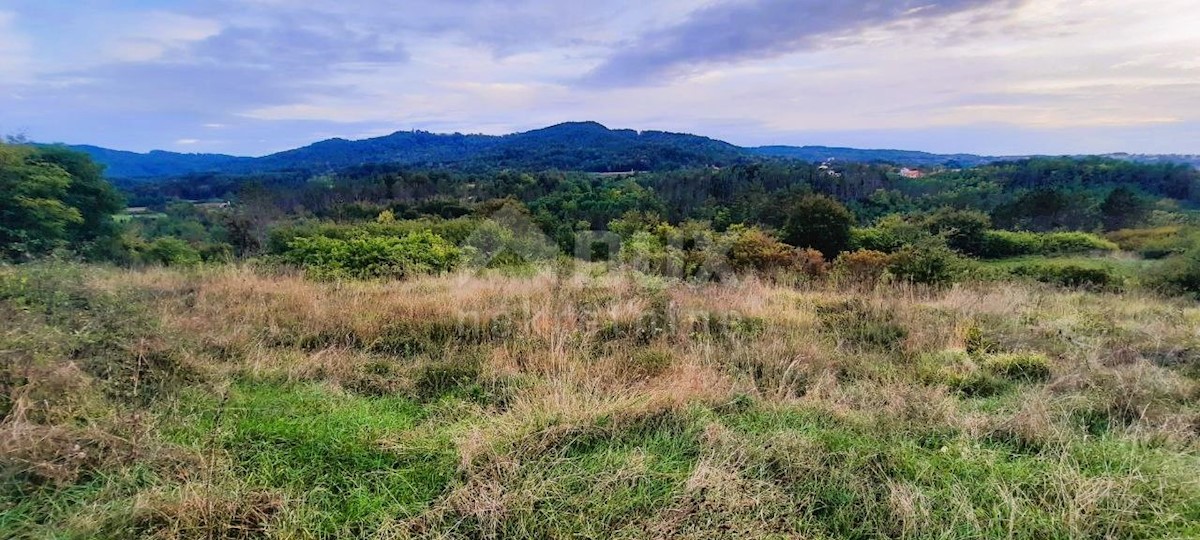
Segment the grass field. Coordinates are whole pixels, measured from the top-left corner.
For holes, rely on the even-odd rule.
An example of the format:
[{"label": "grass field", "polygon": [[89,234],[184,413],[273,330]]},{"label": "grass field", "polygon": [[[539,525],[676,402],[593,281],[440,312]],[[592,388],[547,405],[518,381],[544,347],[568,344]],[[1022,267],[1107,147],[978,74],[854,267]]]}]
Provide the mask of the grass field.
[{"label": "grass field", "polygon": [[1200,532],[1200,304],[1136,292],[1098,293],[996,281],[935,291],[893,284],[861,291],[825,283],[783,288],[763,281],[693,285],[594,267],[542,271],[528,278],[466,273],[396,282],[323,283],[245,266],[133,271],[87,266],[41,264],[0,268],[0,414],[0,538],[1197,538]]}]

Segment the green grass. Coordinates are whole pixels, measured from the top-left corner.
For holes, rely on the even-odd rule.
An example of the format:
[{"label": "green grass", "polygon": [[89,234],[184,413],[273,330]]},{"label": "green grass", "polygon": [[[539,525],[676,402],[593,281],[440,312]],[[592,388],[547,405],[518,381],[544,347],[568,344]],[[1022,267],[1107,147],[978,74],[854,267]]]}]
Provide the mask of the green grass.
[{"label": "green grass", "polygon": [[279,489],[303,502],[291,527],[322,535],[354,535],[375,530],[384,520],[414,515],[445,490],[455,471],[455,455],[448,439],[425,441],[413,451],[400,452],[382,447],[382,439],[414,429],[424,420],[422,408],[406,398],[369,398],[331,391],[316,385],[285,385],[252,382],[236,384],[230,391],[218,429],[220,445],[233,459],[237,473],[250,485]]}]

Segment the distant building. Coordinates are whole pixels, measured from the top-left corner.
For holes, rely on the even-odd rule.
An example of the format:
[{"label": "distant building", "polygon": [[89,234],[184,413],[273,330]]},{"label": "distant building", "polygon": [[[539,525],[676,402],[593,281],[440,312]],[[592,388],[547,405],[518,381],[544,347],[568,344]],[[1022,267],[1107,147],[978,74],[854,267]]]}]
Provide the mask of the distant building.
[{"label": "distant building", "polygon": [[900,176],[911,179],[918,179],[922,178],[926,176],[926,174],[920,170],[907,168],[902,168],[899,172]]}]

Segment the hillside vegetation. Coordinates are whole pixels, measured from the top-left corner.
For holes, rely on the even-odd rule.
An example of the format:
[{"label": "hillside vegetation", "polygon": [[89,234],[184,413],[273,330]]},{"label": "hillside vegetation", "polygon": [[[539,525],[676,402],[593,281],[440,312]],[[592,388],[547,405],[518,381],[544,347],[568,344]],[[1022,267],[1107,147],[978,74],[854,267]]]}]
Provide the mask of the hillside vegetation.
[{"label": "hillside vegetation", "polygon": [[33,264],[0,269],[3,422],[0,426],[0,535],[9,538],[162,538],[341,537],[380,538],[620,537],[741,538],[1185,538],[1200,535],[1200,385],[1200,306],[1136,293],[1092,293],[1013,283],[974,284],[939,290],[900,284],[865,287],[835,280],[788,288],[752,278],[698,285],[596,266],[548,269],[521,278],[474,271],[400,281],[324,282],[244,266],[133,271],[91,266]]},{"label": "hillside vegetation", "polygon": [[[889,165],[779,161],[625,174],[501,169],[447,171],[371,163],[332,171],[213,175],[112,187],[88,157],[56,147],[0,145],[0,424],[0,538],[1191,538],[1200,536],[1200,172],[1186,167],[1095,159],[1040,159],[902,175]],[[660,135],[581,128],[595,135],[596,156],[637,158],[636,147],[605,147],[605,139],[659,145]],[[544,132],[526,157],[557,159],[563,149]],[[680,155],[658,146],[652,156],[672,163]]]}]

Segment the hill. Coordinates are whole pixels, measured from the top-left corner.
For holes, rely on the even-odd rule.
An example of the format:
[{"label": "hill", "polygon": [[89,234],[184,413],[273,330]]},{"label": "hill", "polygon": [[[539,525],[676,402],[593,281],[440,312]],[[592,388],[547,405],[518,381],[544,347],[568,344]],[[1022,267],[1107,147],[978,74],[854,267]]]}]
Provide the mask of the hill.
[{"label": "hill", "polygon": [[884,162],[910,166],[949,166],[968,167],[981,165],[1007,158],[969,154],[936,154],[918,151],[883,149],[862,149],[839,147],[815,146],[764,146],[746,149],[751,153],[761,156],[791,159],[812,162],[831,160],[868,163]]},{"label": "hill", "polygon": [[[782,146],[741,147],[708,137],[682,133],[612,129],[595,122],[568,122],[540,129],[500,136],[473,134],[440,134],[423,131],[400,131],[385,136],[359,140],[328,139],[307,146],[260,157],[239,157],[216,154],[191,154],[157,151],[141,154],[86,145],[72,146],[105,165],[109,177],[124,179],[157,179],[200,173],[246,174],[285,171],[328,171],[363,165],[389,164],[420,168],[476,172],[502,169],[583,171],[588,172],[655,171],[730,165],[776,159],[822,162],[831,159],[848,162],[879,163],[913,167],[971,167],[1011,158],[970,154],[937,154],[919,151],[812,146]],[[1114,159],[1147,163],[1184,163],[1200,167],[1200,156],[1109,154]]]}]

